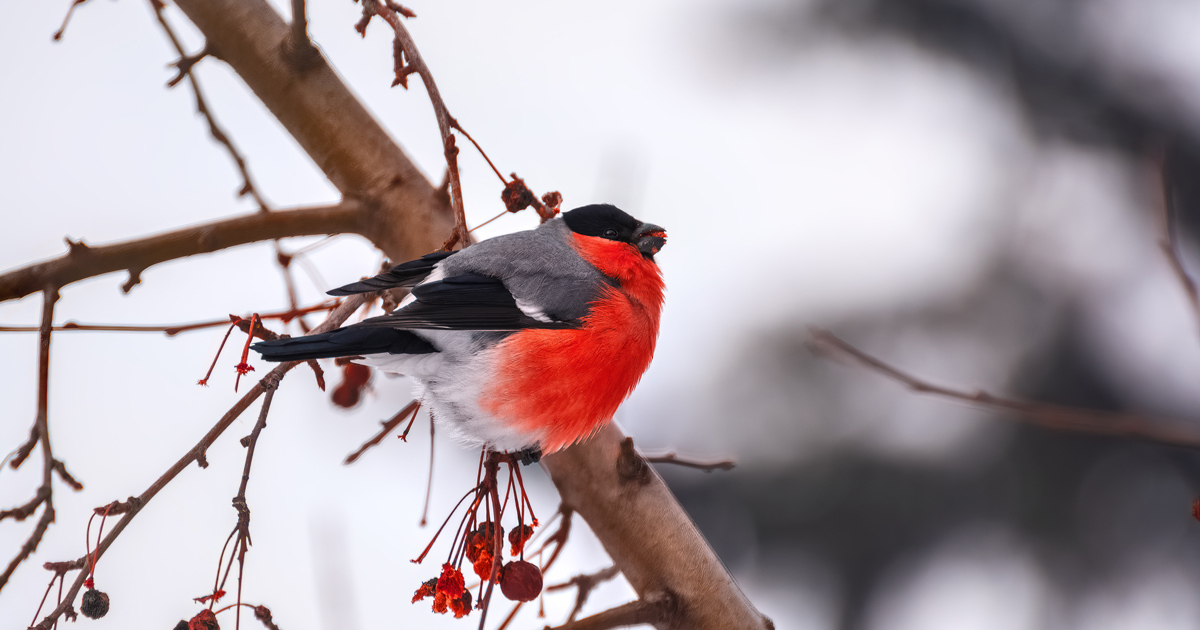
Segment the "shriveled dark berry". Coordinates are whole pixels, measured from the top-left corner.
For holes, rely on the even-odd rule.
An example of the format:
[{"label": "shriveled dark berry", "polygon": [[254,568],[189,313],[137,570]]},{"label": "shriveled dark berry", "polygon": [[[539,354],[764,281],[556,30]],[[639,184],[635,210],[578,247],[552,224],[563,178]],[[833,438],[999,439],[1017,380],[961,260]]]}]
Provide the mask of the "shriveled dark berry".
[{"label": "shriveled dark berry", "polygon": [[88,618],[97,619],[104,617],[109,610],[109,595],[93,588],[86,591],[82,598],[80,606],[80,612]]},{"label": "shriveled dark berry", "polygon": [[208,609],[204,609],[189,621],[188,626],[189,630],[219,630],[219,626],[214,613]]},{"label": "shriveled dark berry", "polygon": [[507,598],[513,601],[527,602],[537,598],[542,591],[543,581],[540,569],[535,565],[526,561],[514,561],[505,564],[500,571],[499,578],[502,593]]},{"label": "shriveled dark berry", "polygon": [[172,630],[188,630],[188,621],[180,620]]}]

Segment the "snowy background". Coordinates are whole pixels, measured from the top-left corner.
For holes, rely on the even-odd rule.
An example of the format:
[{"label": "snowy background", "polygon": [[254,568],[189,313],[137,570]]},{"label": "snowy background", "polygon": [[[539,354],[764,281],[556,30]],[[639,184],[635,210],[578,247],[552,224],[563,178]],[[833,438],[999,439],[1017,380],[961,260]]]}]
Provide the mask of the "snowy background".
[{"label": "snowy background", "polygon": [[[535,191],[560,190],[567,208],[603,200],[669,229],[670,242],[659,257],[669,290],[656,361],[617,419],[644,450],[738,460],[733,473],[663,472],[753,601],[780,629],[1200,628],[1200,528],[1187,514],[1192,495],[1200,493],[1200,459],[1191,451],[1037,431],[946,401],[914,396],[875,376],[815,357],[805,348],[806,324],[829,326],[860,346],[938,382],[1057,402],[1200,419],[1200,353],[1194,316],[1156,246],[1157,179],[1149,159],[1155,140],[1195,150],[1200,114],[1200,5],[1176,0],[1042,0],[1014,5],[988,0],[721,1],[589,4],[517,1],[416,3],[410,28],[452,112],[505,172],[517,171]],[[0,217],[0,270],[60,255],[64,236],[100,244],[249,212],[254,203],[233,196],[241,181],[222,147],[211,142],[187,86],[165,89],[175,56],[146,3],[93,1],[79,7],[63,41],[52,42],[68,0],[11,5],[0,27]],[[254,517],[243,599],[268,605],[282,628],[475,627],[407,603],[418,584],[436,573],[436,560],[410,565],[433,531],[417,528],[430,455],[422,420],[407,445],[390,438],[353,467],[339,463],[407,400],[408,383],[376,377],[366,402],[350,412],[335,407],[301,368],[285,379],[255,457],[248,498]],[[49,578],[39,564],[81,556],[89,508],[142,492],[232,404],[234,350],[227,348],[209,388],[197,388],[224,331],[211,329],[168,338],[160,334],[60,333],[53,338],[50,419],[56,453],[86,486],[85,492],[56,491],[57,522],[0,596],[0,620],[15,628],[31,619]],[[228,500],[236,491],[255,406],[208,453],[209,469],[188,469],[144,510],[96,568],[114,607],[95,628],[166,628],[199,609],[190,599],[209,592],[219,550],[236,518]],[[285,308],[286,297],[270,245],[255,245],[155,266],[127,297],[120,294],[123,273],[95,278],[64,288],[55,322],[175,324]],[[391,38],[379,22],[359,39],[355,3],[313,1],[310,32],[333,66],[433,181],[443,172],[440,138],[423,88],[391,89]],[[196,67],[214,112],[247,159],[260,191],[276,207],[337,201],[337,192],[226,66],[209,58]],[[0,332],[0,451],[24,441],[35,410],[36,334]],[[297,275],[303,302],[378,268],[380,254],[350,235],[312,253]],[[444,440],[436,443],[433,519],[445,514],[472,479],[477,455]],[[501,211],[498,184],[482,159],[462,151],[467,215],[474,225]],[[547,584],[608,566],[599,544],[580,526]],[[0,470],[0,508],[23,503],[38,484],[37,455],[19,471]],[[42,300],[36,295],[0,305],[0,325],[35,325]],[[548,596],[546,621],[526,609],[518,629],[562,621],[574,597]],[[0,523],[3,562],[27,536],[33,520]],[[592,595],[590,613],[630,599],[633,591],[619,580]],[[535,506],[544,518],[558,505],[548,480],[531,470]],[[493,222],[482,236],[530,228],[537,218],[529,212]],[[1184,204],[1184,259],[1200,271],[1191,239],[1196,218]],[[166,11],[194,52],[203,41],[173,6]]]}]

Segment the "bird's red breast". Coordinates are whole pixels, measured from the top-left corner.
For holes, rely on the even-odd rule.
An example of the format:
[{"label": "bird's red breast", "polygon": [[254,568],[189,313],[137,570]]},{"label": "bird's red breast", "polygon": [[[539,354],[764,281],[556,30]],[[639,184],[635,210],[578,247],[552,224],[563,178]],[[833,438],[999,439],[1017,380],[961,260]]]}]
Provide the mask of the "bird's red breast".
[{"label": "bird's red breast", "polygon": [[581,328],[565,330],[528,329],[509,336],[496,349],[493,381],[479,401],[483,409],[520,431],[542,434],[541,449],[549,454],[588,436],[609,421],[619,406],[632,391],[653,358],[665,288],[659,267],[628,243],[574,234],[574,247],[585,260],[619,283],[618,287],[604,287]]}]

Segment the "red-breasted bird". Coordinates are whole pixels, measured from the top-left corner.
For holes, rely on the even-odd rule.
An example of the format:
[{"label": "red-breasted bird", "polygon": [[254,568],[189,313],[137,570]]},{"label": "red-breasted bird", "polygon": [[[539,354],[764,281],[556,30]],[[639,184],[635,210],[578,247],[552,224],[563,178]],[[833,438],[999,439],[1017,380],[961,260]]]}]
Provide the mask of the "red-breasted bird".
[{"label": "red-breasted bird", "polygon": [[610,421],[649,365],[655,348],[665,287],[654,257],[667,240],[663,228],[640,221],[613,206],[600,204],[576,208],[531,230],[496,237],[456,252],[437,252],[395,267],[383,274],[328,292],[338,296],[412,286],[411,294],[391,313],[324,334],[261,342],[252,347],[270,362],[353,356],[355,361],[414,378],[418,397],[429,407],[436,422],[460,440],[499,451],[551,453],[587,437]]}]

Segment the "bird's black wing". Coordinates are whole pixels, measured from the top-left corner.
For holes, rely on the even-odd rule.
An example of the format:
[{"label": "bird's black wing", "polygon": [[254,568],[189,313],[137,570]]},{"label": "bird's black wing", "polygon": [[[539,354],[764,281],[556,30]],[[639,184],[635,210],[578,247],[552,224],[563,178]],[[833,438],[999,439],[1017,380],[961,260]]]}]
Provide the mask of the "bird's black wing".
[{"label": "bird's black wing", "polygon": [[499,279],[472,273],[467,273],[416,286],[412,292],[413,301],[390,314],[366,320],[359,325],[403,329],[419,329],[509,331],[533,328],[552,329],[577,328],[583,325],[578,321],[542,321],[529,316],[518,307],[514,297]]},{"label": "bird's black wing", "polygon": [[418,259],[404,263],[374,277],[350,284],[328,291],[328,295],[341,296],[378,291],[401,287],[411,287],[425,280],[439,262],[458,252],[435,252],[424,256]]},{"label": "bird's black wing", "polygon": [[352,325],[335,331],[295,338],[286,338],[256,343],[251,347],[261,354],[264,360],[276,362],[377,354],[381,353],[400,354],[424,354],[438,351],[432,344],[407,330]]}]

